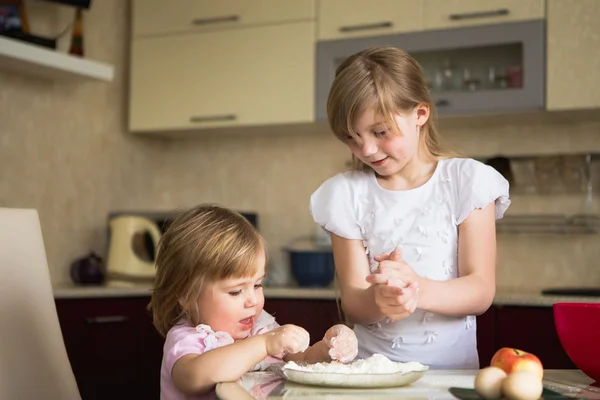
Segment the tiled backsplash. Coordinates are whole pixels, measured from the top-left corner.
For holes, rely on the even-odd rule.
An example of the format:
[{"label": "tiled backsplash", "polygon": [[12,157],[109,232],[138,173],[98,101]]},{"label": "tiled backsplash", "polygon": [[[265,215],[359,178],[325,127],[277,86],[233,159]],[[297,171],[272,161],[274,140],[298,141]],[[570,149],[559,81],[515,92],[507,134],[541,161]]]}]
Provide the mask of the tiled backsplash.
[{"label": "tiled backsplash", "polygon": [[[73,259],[92,249],[102,254],[105,247],[106,216],[111,209],[136,209],[159,210],[190,206],[202,202],[217,202],[232,208],[258,211],[261,229],[269,244],[274,268],[287,277],[285,256],[281,249],[293,237],[315,232],[308,210],[308,198],[323,180],[344,169],[348,151],[328,133],[295,134],[213,137],[190,141],[173,141],[129,136],[124,129],[127,88],[127,3],[120,0],[97,1],[90,12],[85,14],[85,47],[87,56],[115,64],[115,79],[111,84],[95,83],[58,84],[0,71],[0,113],[3,123],[0,132],[0,206],[29,207],[39,209],[48,259],[54,284],[68,280],[68,266]],[[600,151],[600,122],[587,116],[521,115],[442,121],[441,128],[450,145],[465,154],[485,157],[500,154],[549,154],[560,152]],[[597,266],[600,235],[565,236],[502,235],[498,236],[499,251],[498,284],[504,287],[536,288],[565,285],[600,285],[600,271]],[[569,212],[579,200],[547,195],[523,196],[514,196],[509,213],[553,211]]]}]

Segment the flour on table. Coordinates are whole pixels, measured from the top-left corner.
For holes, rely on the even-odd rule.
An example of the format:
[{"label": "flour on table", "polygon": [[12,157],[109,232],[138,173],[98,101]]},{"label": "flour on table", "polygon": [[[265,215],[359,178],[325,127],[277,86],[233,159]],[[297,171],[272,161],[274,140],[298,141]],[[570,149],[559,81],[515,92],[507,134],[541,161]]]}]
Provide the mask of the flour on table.
[{"label": "flour on table", "polygon": [[400,373],[405,373],[417,371],[423,371],[429,368],[417,362],[407,362],[405,363],[392,361],[385,356],[380,354],[375,354],[367,359],[361,359],[349,364],[345,364],[335,361],[310,364],[304,364],[300,365],[292,361],[285,364],[283,369],[291,369],[299,371],[330,373],[355,374],[377,374]]}]

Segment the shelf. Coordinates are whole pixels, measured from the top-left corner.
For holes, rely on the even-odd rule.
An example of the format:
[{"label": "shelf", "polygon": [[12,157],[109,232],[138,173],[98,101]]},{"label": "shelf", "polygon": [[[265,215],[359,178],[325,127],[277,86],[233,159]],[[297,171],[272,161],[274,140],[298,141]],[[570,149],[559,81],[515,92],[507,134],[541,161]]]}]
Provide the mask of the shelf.
[{"label": "shelf", "polygon": [[596,216],[586,216],[582,215],[570,216],[549,214],[551,215],[517,215],[505,216],[500,220],[497,221],[497,232],[502,233],[558,234],[592,234],[600,232],[600,217]]},{"label": "shelf", "polygon": [[72,80],[83,79],[103,81],[107,82],[112,81],[114,74],[114,68],[110,65],[73,56],[17,40],[4,37],[0,37],[0,68],[21,72],[58,80]]}]

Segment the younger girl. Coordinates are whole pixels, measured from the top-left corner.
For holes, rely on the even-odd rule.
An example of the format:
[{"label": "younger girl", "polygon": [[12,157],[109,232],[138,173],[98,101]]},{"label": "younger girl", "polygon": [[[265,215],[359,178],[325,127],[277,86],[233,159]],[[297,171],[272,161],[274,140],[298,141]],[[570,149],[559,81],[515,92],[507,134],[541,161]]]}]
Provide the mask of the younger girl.
[{"label": "younger girl", "polygon": [[278,326],[273,317],[263,310],[264,300],[262,282],[265,275],[266,251],[263,239],[250,223],[238,213],[213,205],[203,205],[185,212],[174,221],[162,237],[156,262],[157,268],[155,286],[150,305],[157,330],[166,337],[161,370],[161,399],[168,400],[202,398],[197,396],[210,392],[218,382],[238,380],[248,370],[263,369],[276,360],[312,360],[319,361],[335,359],[344,362],[352,361],[357,353],[356,338],[351,330],[343,325],[336,325],[329,329],[322,340],[309,347],[309,335],[303,328],[293,325]]},{"label": "younger girl", "polygon": [[410,55],[395,47],[369,48],[352,56],[339,65],[329,96],[327,108],[329,123],[336,137],[348,147],[357,165],[356,171],[338,174],[323,183],[311,197],[310,207],[314,220],[330,233],[345,315],[354,323],[361,359],[379,352],[396,361],[417,361],[434,368],[479,368],[475,317],[488,309],[495,295],[495,219],[501,218],[509,205],[507,181],[492,168],[472,159],[452,157],[442,146],[434,123],[435,109],[420,67]]}]

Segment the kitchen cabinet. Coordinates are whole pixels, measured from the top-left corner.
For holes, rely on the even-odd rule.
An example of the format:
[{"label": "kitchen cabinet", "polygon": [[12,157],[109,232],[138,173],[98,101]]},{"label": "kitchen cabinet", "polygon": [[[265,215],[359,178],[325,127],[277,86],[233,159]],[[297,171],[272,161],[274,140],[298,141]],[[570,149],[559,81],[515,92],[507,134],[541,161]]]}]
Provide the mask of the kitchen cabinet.
[{"label": "kitchen cabinet", "polygon": [[405,33],[376,37],[366,37],[341,40],[319,41],[317,45],[316,100],[316,120],[327,121],[326,108],[329,91],[339,64],[350,55],[369,47],[385,45],[398,47],[410,53],[422,67],[440,116],[505,113],[541,110],[545,109],[545,21],[537,20],[457,28],[440,31],[428,31]]},{"label": "kitchen cabinet", "polygon": [[272,127],[281,132],[290,129],[305,131],[321,126],[326,119],[326,102],[336,68],[349,55],[371,46],[392,45],[408,51],[422,65],[440,116],[522,113],[526,111],[600,109],[600,74],[600,53],[590,50],[600,47],[600,9],[596,0],[375,0],[300,0],[289,2],[258,0],[252,3],[242,0],[179,0],[175,3],[153,0],[134,0],[133,7],[128,126],[130,132],[170,134],[181,131],[200,133],[222,128],[247,129],[243,132],[262,132]]},{"label": "kitchen cabinet", "polygon": [[531,20],[545,19],[545,0],[423,0],[423,9],[424,29],[429,30],[453,28],[489,24],[493,24]]},{"label": "kitchen cabinet", "polygon": [[484,313],[476,317],[477,335],[477,346],[480,366],[484,367],[489,365],[494,354],[497,350],[496,341],[496,308],[492,306]]},{"label": "kitchen cabinet", "polygon": [[292,22],[315,19],[315,0],[297,0],[286,2],[278,0],[255,0],[251,1],[243,0],[178,0],[174,1],[154,0],[134,0],[133,5],[132,31],[135,38],[151,35],[177,34],[220,29],[234,29],[244,27],[260,25]]},{"label": "kitchen cabinet", "polygon": [[[67,353],[83,400],[106,399],[129,399],[133,398],[158,399],[160,391],[160,370],[164,340],[153,327],[150,313],[146,308],[150,296],[115,298],[62,298],[55,301]],[[477,317],[477,337],[480,366],[488,366],[494,353],[501,347],[514,347],[537,354],[546,369],[569,369],[576,368],[563,350],[555,330],[552,307],[523,307],[494,305],[483,314]],[[290,323],[304,327],[309,333],[311,345],[321,339],[330,326],[343,322],[344,318],[334,299],[301,299],[268,297],[265,301],[265,310],[273,315],[281,326]]]},{"label": "kitchen cabinet", "polygon": [[154,131],[197,130],[208,128],[230,126],[253,126],[283,123],[300,123],[314,121],[314,57],[315,21],[216,31],[203,33],[138,39],[132,42],[129,124],[130,131]]},{"label": "kitchen cabinet", "polygon": [[[160,370],[164,340],[153,327],[150,312],[146,309],[151,297],[143,297],[57,299],[56,304],[59,320],[69,359],[83,400],[107,399],[126,400],[133,398],[148,399],[159,399],[160,389]],[[328,328],[341,321],[335,300],[283,299],[266,299],[265,310],[274,315],[281,325],[291,323],[304,327],[309,332],[312,344],[321,339]]]},{"label": "kitchen cabinet", "polygon": [[318,40],[342,39],[356,37],[376,36],[402,32],[417,31],[422,30],[423,24],[422,2],[411,0],[354,0],[350,1],[342,0],[318,0]]},{"label": "kitchen cabinet", "polygon": [[159,399],[160,389],[160,370],[164,340],[152,326],[151,317],[146,308],[150,298],[108,298],[56,299],[57,311],[67,353],[83,400],[106,399]]},{"label": "kitchen cabinet", "polygon": [[496,348],[509,347],[517,348],[538,355],[545,369],[571,369],[576,368],[562,347],[556,331],[552,307],[497,307],[496,322],[497,326]]},{"label": "kitchen cabinet", "polygon": [[547,109],[552,111],[563,110],[600,108],[600,52],[596,49],[600,49],[600,3],[595,0],[547,0]]},{"label": "kitchen cabinet", "polygon": [[311,345],[323,338],[327,330],[332,326],[339,323],[343,323],[343,314],[339,311],[335,300],[292,299],[288,299],[266,298],[264,309],[276,318],[277,322],[281,325],[288,324],[292,324],[300,326],[307,330],[310,336],[310,343]]}]

